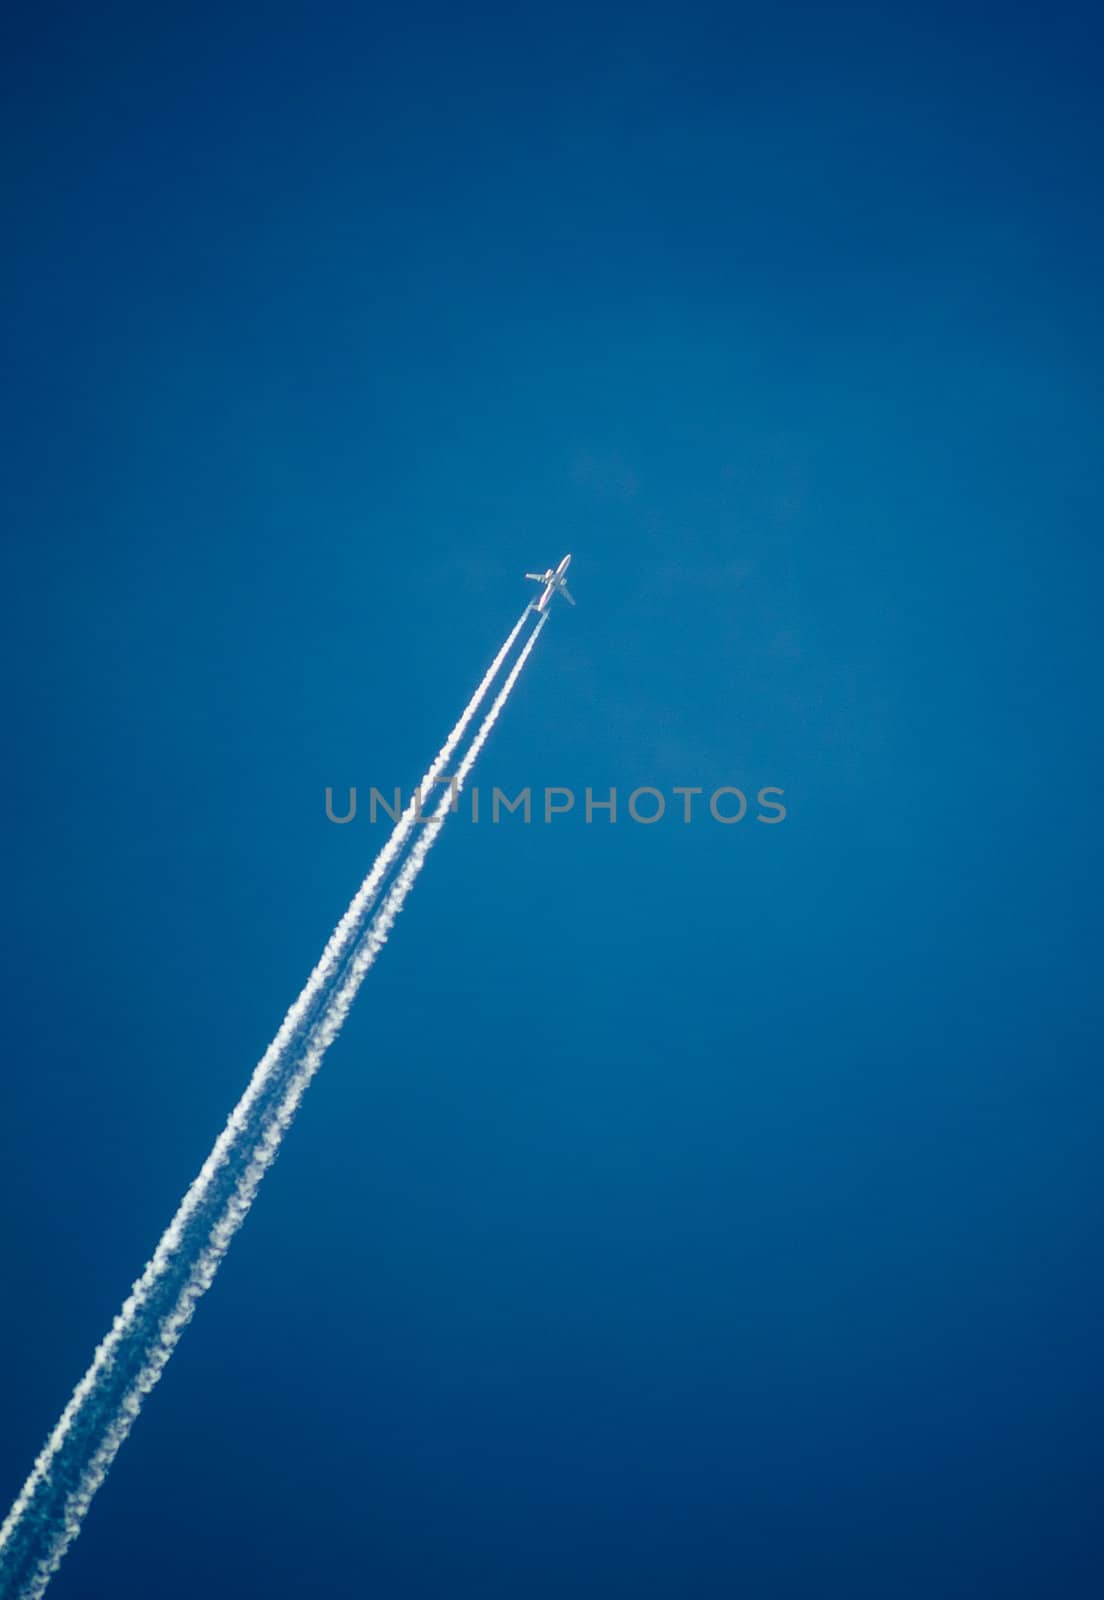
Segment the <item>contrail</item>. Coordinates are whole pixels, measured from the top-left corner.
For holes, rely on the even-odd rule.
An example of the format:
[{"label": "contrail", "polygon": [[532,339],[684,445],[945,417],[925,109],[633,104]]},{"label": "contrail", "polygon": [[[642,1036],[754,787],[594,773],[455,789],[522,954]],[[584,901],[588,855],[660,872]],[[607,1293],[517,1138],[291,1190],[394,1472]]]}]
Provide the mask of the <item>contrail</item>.
[{"label": "contrail", "polygon": [[[43,1529],[47,1551],[18,1595],[23,1600],[41,1596],[79,1529],[87,1508],[138,1413],[144,1396],[155,1383],[249,1208],[305,1090],[341,1026],[359,986],[392,925],[454,798],[483,746],[546,620],[542,617],[514,665],[442,801],[423,826],[424,831],[366,933],[364,925],[384,881],[415,826],[422,794],[444,772],[527,619],[528,606],[514,625],[347,910],[337,926],[301,994],[293,1004],[215,1144],[81,1379],[0,1529],[0,1583],[12,1545],[28,1523],[50,1518],[46,1507],[36,1516],[36,1497],[48,1488],[60,1452],[78,1424],[102,1440],[85,1466],[57,1524]],[[250,1143],[251,1154],[168,1315],[162,1316],[152,1351],[118,1403],[112,1405],[106,1430],[97,1426],[103,1391],[130,1335],[143,1325],[142,1315],[181,1263],[182,1250],[217,1194],[217,1179],[249,1130],[254,1113],[262,1117],[262,1133]],[[265,1109],[289,1067],[295,1067],[275,1111]],[[366,960],[362,951],[374,935],[376,940]],[[333,984],[347,965],[338,988]],[[407,875],[414,856],[418,865]]]},{"label": "contrail", "polygon": [[[330,938],[300,995],[294,1001],[240,1098],[211,1150],[141,1274],[115,1316],[109,1331],[96,1349],[87,1371],[76,1387],[14,1502],[0,1529],[0,1588],[8,1554],[11,1546],[29,1518],[36,1521],[34,1501],[40,1491],[50,1488],[51,1473],[74,1427],[88,1419],[93,1428],[99,1395],[139,1320],[178,1262],[182,1247],[216,1193],[217,1180],[249,1129],[252,1115],[264,1112],[264,1104],[288,1065],[288,1058],[314,1061],[267,1156],[262,1162],[239,1217],[233,1224],[210,1268],[210,1276],[195,1292],[159,1364],[153,1365],[171,1316],[163,1320],[155,1352],[123,1398],[96,1453],[86,1465],[77,1487],[68,1498],[61,1528],[50,1533],[50,1549],[27,1586],[17,1592],[25,1600],[41,1594],[79,1530],[85,1511],[141,1406],[141,1398],[153,1387],[198,1299],[210,1282],[226,1249],[253,1202],[253,1195],[269,1165],[300,1098],[341,1024],[325,1034],[325,1042],[314,1060],[315,1039],[321,1035],[323,1021],[330,1016],[333,1004],[325,1005],[325,998],[365,932],[365,920],[379,895],[381,887],[416,825],[422,795],[441,776],[483,702],[531,611],[526,605],[484,675],[418,788],[418,794],[400,815],[393,830]],[[474,745],[481,749],[538,635],[544,621],[543,617],[528,639],[504,687],[480,726]],[[259,1145],[255,1141],[249,1164],[235,1186],[233,1199],[211,1231],[212,1241],[227,1218],[248,1174],[252,1171],[288,1099],[288,1090],[275,1116],[269,1113]],[[433,815],[423,823],[422,844],[432,828],[434,839],[443,825],[443,816],[454,797],[450,788]],[[370,961],[363,968],[340,1016],[343,1022]],[[127,1419],[113,1449],[108,1447],[124,1413]],[[192,1283],[206,1255],[206,1249],[196,1263],[187,1283]],[[314,1022],[305,1036],[311,1043],[304,1048],[301,1038],[314,1013]],[[392,890],[373,925],[395,896]],[[347,994],[347,979],[339,986],[338,995]],[[142,1388],[143,1375],[152,1369],[152,1375]],[[460,767],[465,777],[470,770],[470,765]],[[393,910],[388,927],[399,912]],[[461,778],[453,778],[457,790]],[[95,1466],[106,1450],[101,1466]]]}]

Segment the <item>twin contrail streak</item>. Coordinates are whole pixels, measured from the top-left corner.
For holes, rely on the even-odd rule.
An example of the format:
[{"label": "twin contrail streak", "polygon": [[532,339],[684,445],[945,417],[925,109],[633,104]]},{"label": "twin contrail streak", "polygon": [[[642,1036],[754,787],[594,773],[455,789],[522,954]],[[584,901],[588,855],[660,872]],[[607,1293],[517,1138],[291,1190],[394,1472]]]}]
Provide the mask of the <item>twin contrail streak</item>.
[{"label": "twin contrail streak", "polygon": [[[23,1548],[25,1579],[12,1593],[22,1600],[38,1600],[79,1531],[86,1512],[149,1393],[157,1381],[252,1204],[305,1091],[342,1026],[364,977],[381,949],[426,858],[493,727],[547,619],[542,614],[489,709],[441,800],[428,818],[374,916],[368,919],[387,877],[417,824],[421,796],[444,772],[479,709],[527,619],[528,607],[511,631],[407,807],[326,946],[320,960],[254,1072],[248,1086],[62,1414],[0,1530],[0,1583],[10,1556],[14,1565],[29,1534],[33,1549]],[[75,1477],[61,1452],[76,1432],[89,1452],[61,1506],[51,1509],[50,1490]]]}]

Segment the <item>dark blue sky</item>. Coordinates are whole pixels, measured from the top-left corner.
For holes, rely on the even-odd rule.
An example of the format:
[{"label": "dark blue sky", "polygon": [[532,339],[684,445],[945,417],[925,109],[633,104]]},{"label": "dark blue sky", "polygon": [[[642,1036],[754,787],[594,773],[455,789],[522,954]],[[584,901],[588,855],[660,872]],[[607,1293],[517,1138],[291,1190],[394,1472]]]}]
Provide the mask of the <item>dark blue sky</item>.
[{"label": "dark blue sky", "polygon": [[425,768],[524,599],[520,573],[573,551],[577,610],[558,609],[485,756],[480,784],[782,786],[786,822],[449,827],[227,1262],[116,1466],[53,1590],[61,1597],[437,1596],[1092,1597],[1101,1591],[1100,1001],[1098,655],[1101,572],[1101,30],[1094,8],[702,6],[457,9],[60,7],[16,18],[4,46],[5,296],[6,1066],[0,1079],[0,1499],[6,1504],[384,835],[325,822],[324,786],[408,784]]}]

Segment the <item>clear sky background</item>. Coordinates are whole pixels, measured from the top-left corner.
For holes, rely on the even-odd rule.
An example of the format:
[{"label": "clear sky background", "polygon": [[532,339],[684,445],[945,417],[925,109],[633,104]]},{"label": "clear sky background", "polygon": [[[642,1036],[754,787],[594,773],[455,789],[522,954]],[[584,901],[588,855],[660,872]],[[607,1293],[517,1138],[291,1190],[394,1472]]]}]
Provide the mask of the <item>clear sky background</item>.
[{"label": "clear sky background", "polygon": [[967,6],[146,7],[61,5],[16,16],[4,43],[5,1061],[0,1086],[0,1501],[8,1501],[384,835],[325,821],[324,787],[409,785],[428,763],[525,598],[521,574],[572,551],[577,610],[558,608],[484,757],[480,785],[783,787],[784,824],[469,824],[447,829],[224,1268],[123,1452],[52,1592],[61,1600],[422,1597],[1085,1597],[1102,1590],[1099,699],[1101,576],[1101,35],[1096,7]]}]

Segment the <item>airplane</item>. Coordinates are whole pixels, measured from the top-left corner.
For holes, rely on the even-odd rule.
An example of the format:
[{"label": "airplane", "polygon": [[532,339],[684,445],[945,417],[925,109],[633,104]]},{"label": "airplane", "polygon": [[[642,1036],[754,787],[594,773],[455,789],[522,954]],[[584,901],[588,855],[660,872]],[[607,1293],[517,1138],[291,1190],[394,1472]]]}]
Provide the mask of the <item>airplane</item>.
[{"label": "airplane", "polygon": [[532,573],[525,574],[527,579],[546,586],[539,600],[533,603],[531,608],[539,613],[545,613],[554,595],[558,593],[573,606],[576,604],[566,585],[566,571],[572,559],[572,555],[567,553],[555,570],[550,568],[542,574]]}]

